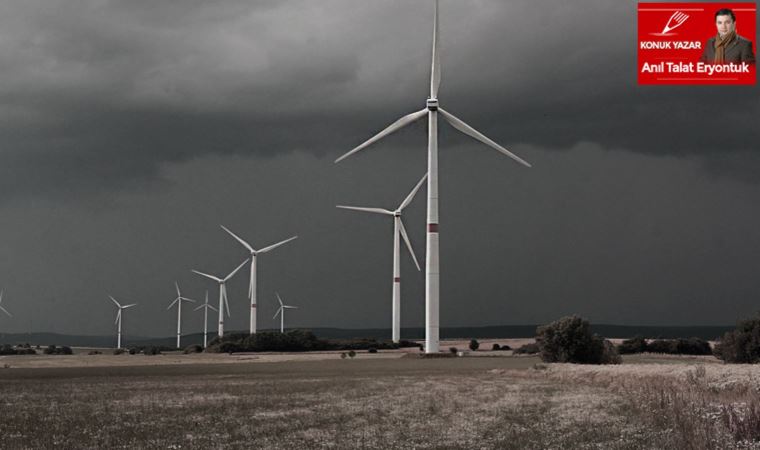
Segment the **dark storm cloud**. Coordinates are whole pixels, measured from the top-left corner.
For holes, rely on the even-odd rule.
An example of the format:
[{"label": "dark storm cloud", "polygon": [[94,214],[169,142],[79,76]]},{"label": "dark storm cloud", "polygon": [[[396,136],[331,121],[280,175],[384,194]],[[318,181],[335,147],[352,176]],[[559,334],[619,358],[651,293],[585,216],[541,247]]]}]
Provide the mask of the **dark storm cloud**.
[{"label": "dark storm cloud", "polygon": [[[4,198],[28,194],[78,194],[143,184],[154,179],[160,165],[211,153],[241,153],[268,156],[297,149],[336,156],[375,129],[423,105],[429,68],[431,6],[425,2],[301,2],[132,2],[86,1],[64,2],[5,2],[0,8],[0,138],[0,176]],[[443,64],[442,104],[469,122],[477,123],[499,142],[566,147],[582,141],[647,153],[689,156],[747,150],[760,136],[748,121],[760,111],[756,88],[639,87],[635,75],[635,3],[590,1],[568,5],[561,2],[442,2],[441,17]],[[722,174],[746,167],[746,158],[723,158]]]}]

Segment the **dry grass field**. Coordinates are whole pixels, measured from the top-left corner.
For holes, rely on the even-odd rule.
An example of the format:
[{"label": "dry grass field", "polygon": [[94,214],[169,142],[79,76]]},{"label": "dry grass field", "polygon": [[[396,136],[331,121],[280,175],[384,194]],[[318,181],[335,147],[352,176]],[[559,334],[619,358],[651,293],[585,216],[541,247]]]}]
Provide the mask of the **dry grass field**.
[{"label": "dry grass field", "polygon": [[[67,358],[100,358],[100,364],[76,364],[70,359],[40,365],[29,355],[26,365],[16,356],[10,369],[0,369],[0,448],[32,448],[199,448],[326,448],[345,449],[368,448],[504,449],[585,448],[623,449],[656,448],[760,448],[760,371],[757,367],[721,365],[714,358],[643,356],[628,357],[621,366],[544,365],[536,357],[516,357],[488,351],[476,353],[479,357],[420,359],[392,352],[376,354],[359,353],[355,359],[340,359],[339,354],[299,355],[216,355],[160,355],[141,359],[126,355],[77,355]],[[120,358],[117,365],[107,359]]]}]

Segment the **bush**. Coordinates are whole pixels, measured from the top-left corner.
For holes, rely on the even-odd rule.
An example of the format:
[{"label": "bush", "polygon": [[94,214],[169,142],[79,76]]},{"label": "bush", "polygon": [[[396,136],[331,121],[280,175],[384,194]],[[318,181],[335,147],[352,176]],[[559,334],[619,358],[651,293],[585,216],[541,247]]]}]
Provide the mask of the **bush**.
[{"label": "bush", "polygon": [[143,354],[148,355],[156,355],[161,354],[161,350],[159,347],[155,346],[146,346],[143,350]]},{"label": "bush", "polygon": [[714,355],[725,362],[730,363],[748,363],[752,364],[760,362],[760,315],[756,315],[755,317],[745,320],[739,322],[736,329],[726,333],[720,341],[715,345]]},{"label": "bush", "polygon": [[368,349],[368,353],[372,353],[373,354],[378,353],[378,350],[376,348],[372,347]]},{"label": "bush", "polygon": [[449,350],[450,353],[455,355],[459,352],[458,351],[457,347],[450,347]]},{"label": "bush", "polygon": [[509,345],[503,344],[500,349],[503,351],[505,351],[512,350],[512,349]]},{"label": "bush", "polygon": [[663,339],[658,339],[648,344],[646,348],[648,352],[655,353],[672,354],[695,355],[708,355],[712,353],[712,351],[708,342],[699,338],[694,337],[687,339],[682,338],[669,340]]},{"label": "bush", "polygon": [[354,358],[356,356],[356,352],[352,350],[351,349],[348,353],[348,355],[350,358]]},{"label": "bush", "polygon": [[540,351],[539,350],[538,344],[534,343],[528,343],[514,350],[514,354],[536,354]]},{"label": "bush", "polygon": [[33,348],[27,348],[20,346],[15,348],[9,344],[5,344],[0,347],[0,355],[22,355],[37,354]]},{"label": "bush", "polygon": [[139,352],[138,351],[137,349],[133,347],[134,348],[130,348],[129,351],[128,351],[130,355],[134,355]]},{"label": "bush", "polygon": [[[51,345],[43,350],[43,353],[49,355],[72,355],[73,353],[72,349],[68,346],[64,346],[58,347],[54,345]],[[24,347],[28,349],[34,350],[28,347]]]},{"label": "bush", "polygon": [[202,346],[197,344],[193,344],[188,346],[183,350],[184,354],[202,353],[203,352],[203,348]]},{"label": "bush", "polygon": [[619,356],[614,346],[599,336],[592,333],[588,321],[578,316],[573,315],[558,320],[547,325],[538,327],[536,340],[540,351],[540,356],[544,362],[578,363],[585,364],[613,364],[619,362]]},{"label": "bush", "polygon": [[502,349],[498,343],[494,343],[492,347],[493,352],[494,351],[498,351]]},{"label": "bush", "polygon": [[624,340],[618,347],[618,352],[621,354],[626,354],[643,353],[649,351],[647,342],[645,338],[638,335],[630,339]]},{"label": "bush", "polygon": [[[121,348],[118,348],[113,350],[113,354],[115,355],[119,355],[123,354],[127,352],[125,349]],[[96,352],[92,352],[92,351],[88,354],[100,354],[100,352],[94,351]]]},{"label": "bush", "polygon": [[469,346],[470,350],[475,351],[477,351],[479,347],[479,343],[476,339],[472,339],[469,344]]}]

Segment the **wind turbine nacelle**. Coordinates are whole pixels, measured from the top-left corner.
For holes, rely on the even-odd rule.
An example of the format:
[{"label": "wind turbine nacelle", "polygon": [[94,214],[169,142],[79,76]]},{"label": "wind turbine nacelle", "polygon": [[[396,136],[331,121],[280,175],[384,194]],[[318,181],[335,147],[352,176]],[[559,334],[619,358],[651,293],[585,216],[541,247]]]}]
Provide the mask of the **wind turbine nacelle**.
[{"label": "wind turbine nacelle", "polygon": [[428,98],[426,103],[427,107],[428,110],[433,111],[437,111],[438,109],[438,100],[435,98]]}]

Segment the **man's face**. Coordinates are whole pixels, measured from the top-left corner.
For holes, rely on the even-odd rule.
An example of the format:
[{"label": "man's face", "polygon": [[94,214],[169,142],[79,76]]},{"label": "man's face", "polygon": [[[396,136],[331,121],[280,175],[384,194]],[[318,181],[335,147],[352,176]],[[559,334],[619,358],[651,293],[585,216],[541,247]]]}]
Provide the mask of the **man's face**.
[{"label": "man's face", "polygon": [[735,23],[730,15],[718,15],[716,18],[716,27],[719,35],[723,36],[735,30]]}]

